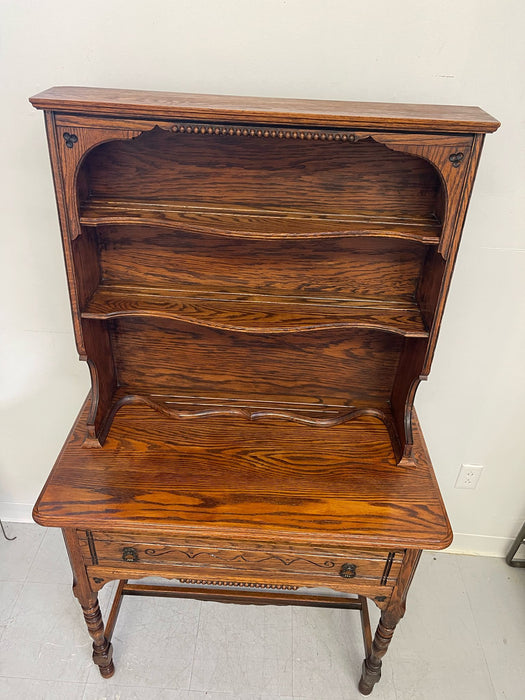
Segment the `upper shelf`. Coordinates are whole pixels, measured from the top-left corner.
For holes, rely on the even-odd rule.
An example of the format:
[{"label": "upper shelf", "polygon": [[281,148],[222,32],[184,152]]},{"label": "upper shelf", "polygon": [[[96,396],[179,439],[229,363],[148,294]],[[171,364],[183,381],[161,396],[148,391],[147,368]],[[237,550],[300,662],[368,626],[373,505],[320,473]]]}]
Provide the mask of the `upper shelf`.
[{"label": "upper shelf", "polygon": [[369,215],[365,213],[338,215],[314,211],[235,207],[221,208],[217,206],[197,206],[181,202],[161,202],[130,200],[115,200],[92,198],[81,204],[80,219],[81,225],[92,226],[108,224],[144,224],[185,230],[189,232],[239,237],[260,238],[264,239],[369,236],[398,238],[436,245],[440,239],[441,225],[435,217],[413,216],[406,220],[388,215]]},{"label": "upper shelf", "polygon": [[420,310],[415,302],[355,299],[338,299],[215,292],[202,292],[155,288],[143,288],[115,285],[100,285],[82,313],[83,318],[106,319],[127,316],[149,316],[172,319],[221,329],[255,333],[286,333],[351,327],[376,329],[411,337],[427,337],[428,333],[421,316]]}]

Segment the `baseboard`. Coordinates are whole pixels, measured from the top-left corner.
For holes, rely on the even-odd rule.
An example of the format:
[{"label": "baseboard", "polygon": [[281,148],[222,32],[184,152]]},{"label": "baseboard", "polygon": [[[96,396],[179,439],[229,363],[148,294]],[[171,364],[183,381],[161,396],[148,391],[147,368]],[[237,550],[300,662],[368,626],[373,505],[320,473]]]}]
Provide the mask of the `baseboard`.
[{"label": "baseboard", "polygon": [[32,518],[32,512],[33,504],[0,502],[0,520],[7,522],[11,522],[30,523],[34,522]]},{"label": "baseboard", "polygon": [[455,554],[464,554],[484,556],[505,557],[513,542],[512,538],[499,537],[460,533],[454,533],[454,538],[452,544],[444,551]]}]

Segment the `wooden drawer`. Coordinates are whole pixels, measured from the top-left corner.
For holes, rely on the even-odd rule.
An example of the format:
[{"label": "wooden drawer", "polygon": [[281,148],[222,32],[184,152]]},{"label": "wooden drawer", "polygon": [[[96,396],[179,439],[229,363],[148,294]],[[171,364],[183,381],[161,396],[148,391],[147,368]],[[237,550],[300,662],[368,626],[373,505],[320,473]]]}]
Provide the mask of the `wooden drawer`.
[{"label": "wooden drawer", "polygon": [[147,539],[138,533],[126,535],[85,531],[79,531],[79,538],[87,565],[143,570],[162,576],[169,569],[180,568],[181,576],[205,578],[225,576],[239,577],[244,574],[259,574],[274,579],[276,575],[285,575],[286,580],[297,579],[310,580],[320,586],[329,585],[331,581],[366,580],[374,584],[391,587],[395,583],[404,552],[399,550],[340,550],[299,547],[288,548],[247,542],[213,541],[196,540],[190,541],[156,538]]}]

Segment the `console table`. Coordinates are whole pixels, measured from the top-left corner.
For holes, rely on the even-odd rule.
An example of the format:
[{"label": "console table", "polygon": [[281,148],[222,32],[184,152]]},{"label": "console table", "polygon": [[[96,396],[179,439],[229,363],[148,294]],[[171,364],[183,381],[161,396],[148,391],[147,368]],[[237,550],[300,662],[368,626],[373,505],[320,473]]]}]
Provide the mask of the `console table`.
[{"label": "console table", "polygon": [[[181,596],[230,602],[348,607],[361,612],[365,653],[359,690],[368,695],[380,676],[382,659],[405,608],[406,596],[422,550],[446,548],[453,537],[413,405],[417,384],[428,375],[484,135],[500,124],[479,108],[261,99],[67,87],[50,89],[30,99],[34,106],[44,110],[62,234],[77,347],[91,372],[92,389],[35,506],[34,519],[42,525],[62,528],[73,571],[74,589],[93,640],[93,658],[104,678],[113,675],[111,636],[123,595]],[[96,597],[101,586],[119,579],[116,597],[105,628]],[[381,620],[372,639],[366,599],[381,608]],[[179,582],[158,586],[127,582],[153,575]]]}]

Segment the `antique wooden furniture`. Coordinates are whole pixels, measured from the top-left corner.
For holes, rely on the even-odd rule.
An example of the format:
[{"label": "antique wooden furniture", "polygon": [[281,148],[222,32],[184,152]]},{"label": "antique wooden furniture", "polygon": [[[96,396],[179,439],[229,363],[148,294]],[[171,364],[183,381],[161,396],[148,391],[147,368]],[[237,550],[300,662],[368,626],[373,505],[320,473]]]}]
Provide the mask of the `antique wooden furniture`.
[{"label": "antique wooden furniture", "polygon": [[[498,128],[498,122],[478,108],[242,98],[67,87],[49,89],[30,101],[45,112],[78,350],[89,365],[93,388],[33,511],[37,523],[62,527],[74,574],[74,589],[94,641],[93,657],[104,677],[113,675],[111,633],[123,594],[179,595],[232,602],[342,606],[361,610],[366,654],[359,688],[367,695],[380,676],[381,660],[404,610],[407,592],[422,549],[447,547],[451,531],[413,407],[416,385],[428,375],[484,134]],[[122,581],[105,631],[97,601],[97,590],[114,578]],[[371,598],[383,612],[372,643],[365,599]],[[154,587],[126,582],[152,574],[180,582]],[[332,589],[332,596],[308,589]]]}]

